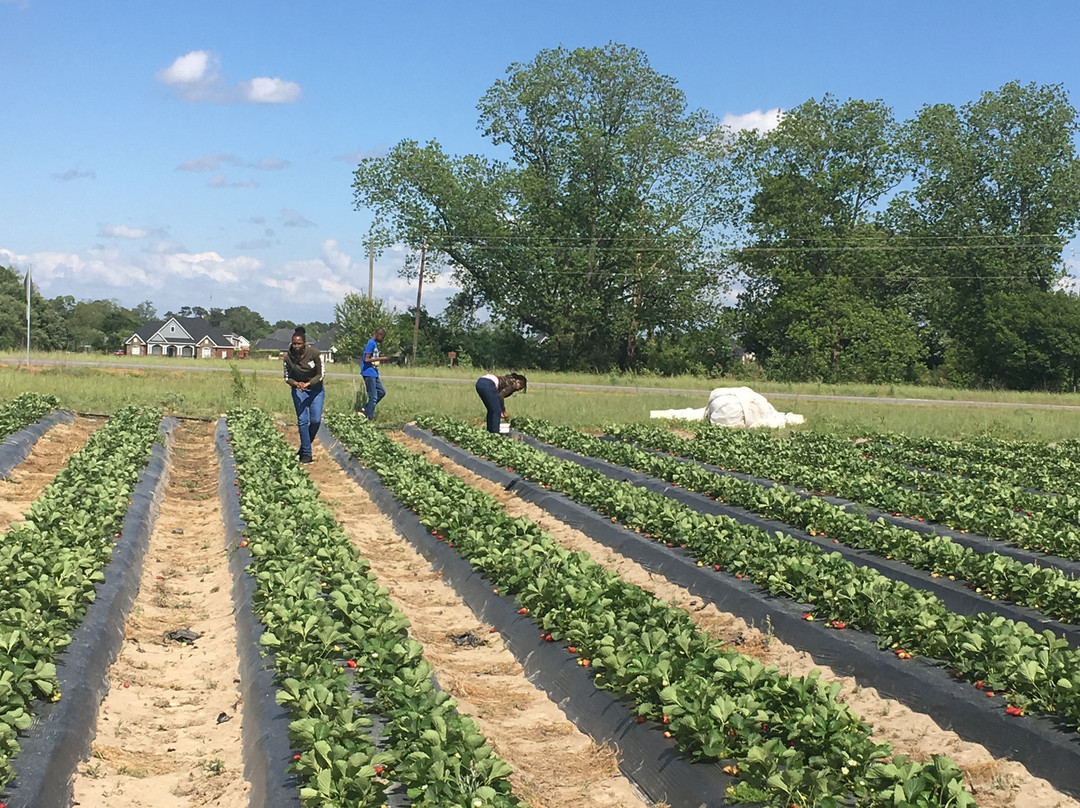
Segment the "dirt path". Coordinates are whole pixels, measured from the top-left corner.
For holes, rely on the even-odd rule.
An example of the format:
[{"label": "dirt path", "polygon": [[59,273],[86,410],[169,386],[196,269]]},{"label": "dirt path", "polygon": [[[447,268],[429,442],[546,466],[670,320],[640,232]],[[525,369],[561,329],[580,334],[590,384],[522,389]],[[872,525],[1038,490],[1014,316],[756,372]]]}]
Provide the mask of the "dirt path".
[{"label": "dirt path", "polygon": [[615,754],[580,732],[547,696],[527,680],[521,667],[490,627],[482,623],[409,543],[398,536],[367,495],[317,444],[314,463],[307,468],[323,499],[332,509],[395,603],[411,621],[410,634],[421,643],[441,686],[456,698],[459,711],[473,717],[498,754],[513,768],[512,782],[516,794],[534,808],[640,808],[649,804],[618,771]]},{"label": "dirt path", "polygon": [[456,464],[421,442],[397,433],[393,438],[498,500],[511,515],[529,518],[569,549],[588,552],[591,557],[626,580],[689,612],[700,628],[736,650],[775,665],[784,673],[802,677],[814,669],[822,671],[822,679],[841,683],[840,699],[875,726],[875,738],[890,743],[894,751],[922,761],[934,754],[948,755],[965,771],[968,786],[982,808],[1080,808],[1080,802],[1054,789],[1046,780],[1032,776],[1022,764],[993,757],[983,746],[963,741],[956,733],[941,729],[929,716],[913,711],[896,700],[883,697],[874,688],[860,687],[854,678],[836,675],[829,668],[815,664],[810,656],[745,623],[740,617],[703,603],[686,590],[652,574],[633,561],[596,542],[520,497]]},{"label": "dirt path", "polygon": [[[125,631],[125,643],[110,672],[110,691],[102,703],[90,759],[80,765],[74,788],[75,804],[83,808],[181,808],[199,806],[248,808],[248,787],[243,778],[238,668],[230,577],[224,547],[224,532],[217,490],[217,463],[214,453],[213,424],[184,420],[176,430],[164,499],[145,559],[140,589]],[[188,628],[199,635],[192,645],[168,640],[167,633]]]},{"label": "dirt path", "polygon": [[83,448],[92,433],[105,424],[105,419],[76,417],[73,422],[58,424],[47,432],[36,442],[27,458],[14,469],[9,479],[0,479],[0,523],[6,532],[13,523],[21,522],[33,501],[42,495],[45,488],[66,465],[68,457]]}]

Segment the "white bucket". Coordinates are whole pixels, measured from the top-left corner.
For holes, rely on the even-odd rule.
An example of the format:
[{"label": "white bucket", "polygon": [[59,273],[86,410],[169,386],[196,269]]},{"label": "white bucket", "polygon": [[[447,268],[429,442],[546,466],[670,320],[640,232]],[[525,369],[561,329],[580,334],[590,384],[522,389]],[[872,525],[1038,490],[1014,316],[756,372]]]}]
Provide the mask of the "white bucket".
[{"label": "white bucket", "polygon": [[509,434],[510,430],[510,425],[508,421],[500,421],[499,430],[501,434]]}]

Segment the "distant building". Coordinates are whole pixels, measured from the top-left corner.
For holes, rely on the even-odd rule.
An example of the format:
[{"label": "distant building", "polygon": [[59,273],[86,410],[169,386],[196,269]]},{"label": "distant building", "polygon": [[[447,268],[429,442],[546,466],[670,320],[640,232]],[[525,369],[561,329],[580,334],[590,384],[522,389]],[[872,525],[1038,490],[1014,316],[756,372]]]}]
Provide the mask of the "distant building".
[{"label": "distant building", "polygon": [[130,356],[157,356],[200,359],[218,358],[223,359],[247,358],[251,343],[245,338],[210,325],[205,319],[197,318],[171,317],[165,320],[156,320],[146,323],[124,342],[125,353]]},{"label": "distant building", "polygon": [[[270,359],[279,359],[285,351],[289,349],[294,331],[292,328],[282,328],[274,331],[270,336],[256,340],[252,350],[253,355]],[[333,363],[336,350],[333,344],[336,336],[337,326],[332,326],[320,339],[309,343],[315,346],[320,352],[323,358],[324,364]]]}]

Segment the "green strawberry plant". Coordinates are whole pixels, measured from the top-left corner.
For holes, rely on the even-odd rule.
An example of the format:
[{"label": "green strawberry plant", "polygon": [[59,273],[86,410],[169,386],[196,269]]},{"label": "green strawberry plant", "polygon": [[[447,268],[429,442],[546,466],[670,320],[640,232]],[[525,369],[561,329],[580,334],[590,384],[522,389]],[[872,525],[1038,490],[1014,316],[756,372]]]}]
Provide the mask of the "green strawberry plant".
[{"label": "green strawberry plant", "polygon": [[107,564],[130,503],[129,499],[160,429],[161,414],[158,410],[127,407],[114,414],[105,426],[95,432],[33,503],[23,523],[9,531],[0,545],[0,767],[0,787],[14,776],[10,761],[18,751],[17,733],[29,727],[35,700],[58,701],[61,697],[55,667],[56,656],[72,641],[69,632],[83,619]]},{"label": "green strawberry plant", "polygon": [[[504,595],[512,596],[546,636],[566,642],[593,676],[595,686],[623,695],[642,719],[656,721],[690,759],[730,761],[739,768],[740,783],[728,797],[735,799],[767,799],[770,804],[812,806],[930,806],[947,804],[948,794],[959,793],[954,805],[974,805],[954,764],[941,760],[904,770],[899,781],[890,769],[906,761],[889,761],[890,748],[872,741],[869,725],[836,700],[839,687],[822,683],[816,676],[798,678],[780,675],[776,669],[726,649],[695,627],[689,615],[610,573],[585,554],[569,552],[527,519],[509,517],[495,500],[382,435],[361,417],[333,415],[327,419],[329,427],[358,460],[376,472],[391,491],[436,537],[451,544]],[[582,469],[565,464],[544,480],[554,487],[569,478],[592,482]],[[456,439],[484,441],[477,430],[440,421]],[[953,773],[940,779],[939,790],[914,786],[934,781],[923,769]],[[492,435],[504,444],[521,445]]]},{"label": "green strawberry plant", "polygon": [[[228,413],[231,447],[237,464],[238,488],[251,573],[257,585],[252,607],[266,629],[260,643],[274,655],[279,684],[277,699],[291,714],[290,740],[297,752],[292,766],[302,782],[300,797],[305,806],[347,805],[378,806],[385,802],[387,788],[394,782],[403,784],[413,805],[511,808],[520,804],[508,784],[509,766],[495,755],[472,719],[457,713],[453,699],[434,685],[431,665],[422,657],[422,647],[407,635],[408,620],[396,609],[327,506],[318,499],[318,491],[266,413],[243,408]],[[382,747],[377,746],[371,731],[376,718],[385,725]]]},{"label": "green strawberry plant", "polygon": [[812,606],[808,615],[878,634],[879,644],[905,654],[918,654],[944,663],[960,677],[983,682],[993,691],[1001,691],[1016,706],[1057,716],[1072,727],[1080,726],[1080,653],[1049,631],[1037,632],[1029,626],[990,613],[967,617],[948,611],[938,598],[867,568],[857,567],[839,556],[781,533],[771,534],[727,517],[701,514],[662,495],[609,478],[516,441],[498,440],[450,419],[429,418],[418,421],[458,445],[546,485],[655,540],[686,548],[702,563],[751,580],[769,591]]},{"label": "green strawberry plant", "polygon": [[[1022,562],[994,553],[980,553],[945,536],[920,534],[879,519],[871,521],[860,510],[837,506],[817,496],[802,497],[783,486],[769,486],[708,470],[692,462],[647,451],[625,442],[606,440],[571,429],[532,419],[517,418],[515,427],[552,445],[631,468],[803,530],[892,559],[897,559],[937,576],[967,581],[971,588],[990,599],[1007,599],[1067,622],[1080,622],[1080,582],[1055,569]],[[693,442],[655,427],[628,425],[609,428],[609,432],[679,454],[693,451]]]},{"label": "green strawberry plant", "polygon": [[31,392],[25,392],[0,406],[0,441],[38,421],[60,404],[54,396]]}]

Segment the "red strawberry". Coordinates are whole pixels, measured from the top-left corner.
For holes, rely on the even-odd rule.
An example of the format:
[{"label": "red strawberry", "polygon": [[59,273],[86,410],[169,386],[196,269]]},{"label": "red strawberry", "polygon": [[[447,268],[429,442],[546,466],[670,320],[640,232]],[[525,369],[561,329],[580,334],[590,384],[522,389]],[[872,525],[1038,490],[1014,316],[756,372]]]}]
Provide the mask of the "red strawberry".
[{"label": "red strawberry", "polygon": [[1006,713],[1011,716],[1023,716],[1023,708],[1016,706],[1011,706],[1011,705],[1006,708]]},{"label": "red strawberry", "polygon": [[345,663],[348,668],[356,668],[357,664],[355,660],[349,659]]},{"label": "red strawberry", "polygon": [[523,615],[527,614],[528,611],[526,607],[523,607],[518,610],[519,614]]}]

